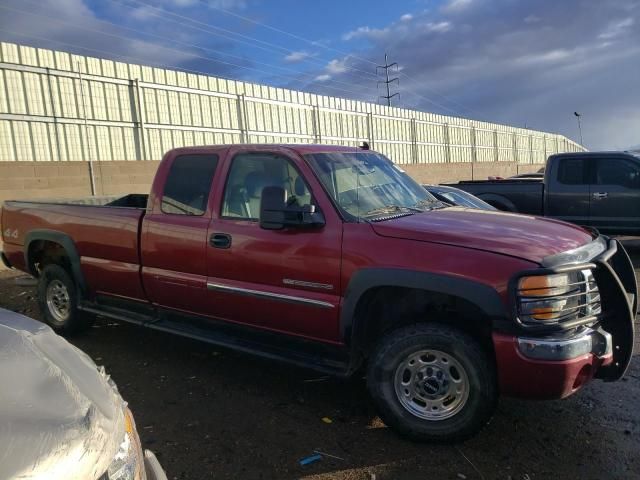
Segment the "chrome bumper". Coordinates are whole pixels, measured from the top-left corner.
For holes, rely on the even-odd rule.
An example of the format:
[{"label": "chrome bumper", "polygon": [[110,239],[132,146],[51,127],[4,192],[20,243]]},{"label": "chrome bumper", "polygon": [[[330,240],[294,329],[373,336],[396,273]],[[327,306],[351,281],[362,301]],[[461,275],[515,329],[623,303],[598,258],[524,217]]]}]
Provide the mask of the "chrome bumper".
[{"label": "chrome bumper", "polygon": [[144,461],[146,473],[147,480],[167,480],[167,477],[158,460],[154,453],[149,450],[144,450]]},{"label": "chrome bumper", "polygon": [[577,336],[568,338],[533,338],[519,337],[517,340],[520,353],[524,356],[531,359],[542,360],[560,361],[573,359],[591,353],[598,357],[604,357],[612,354],[612,335],[602,329],[596,330],[587,328]]}]

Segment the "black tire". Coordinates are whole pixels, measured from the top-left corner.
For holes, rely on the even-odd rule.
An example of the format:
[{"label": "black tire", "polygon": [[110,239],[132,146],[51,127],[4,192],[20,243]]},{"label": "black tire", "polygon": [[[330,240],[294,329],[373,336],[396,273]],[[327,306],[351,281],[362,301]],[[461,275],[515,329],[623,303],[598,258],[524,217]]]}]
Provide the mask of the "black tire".
[{"label": "black tire", "polygon": [[[53,330],[62,335],[71,335],[86,329],[91,325],[92,319],[78,310],[78,300],[77,287],[70,274],[62,266],[52,264],[46,266],[40,273],[38,285],[38,303],[43,319]],[[63,299],[66,295],[66,299],[57,305],[68,304],[67,308],[56,307],[56,299]],[[58,292],[58,296],[50,301],[51,296],[55,296],[55,292],[48,295],[49,288]],[[61,311],[66,311],[67,315],[62,318]]]},{"label": "black tire", "polygon": [[[440,324],[417,324],[395,330],[382,339],[369,360],[367,379],[368,389],[384,423],[402,435],[416,441],[435,442],[456,442],[464,440],[476,434],[490,421],[496,406],[498,393],[495,364],[476,340],[460,330]],[[401,390],[407,394],[405,400],[400,401],[400,393],[396,393],[396,376],[401,365],[408,365],[412,355],[425,350],[442,351],[450,361],[449,372],[443,370],[444,384],[435,387],[444,390],[452,384],[446,380],[447,373],[456,382],[462,378],[468,386],[466,395],[459,395],[462,400],[457,400],[458,410],[453,407],[449,418],[423,418],[413,413],[402,402],[408,402],[415,406],[417,401],[422,402],[425,397],[415,393],[415,388],[421,389],[422,394],[433,385],[426,385],[426,363],[419,363],[423,373],[410,374],[409,367],[403,368],[404,376],[397,377],[405,381],[415,382],[406,390]],[[430,404],[425,399],[425,415],[433,415]],[[440,367],[435,367],[436,371],[432,368],[428,375],[442,374],[436,372]],[[417,356],[422,361],[434,361],[429,357]],[[451,396],[440,395],[439,390],[438,397],[449,401]],[[455,362],[463,371],[461,375],[454,366]]]}]

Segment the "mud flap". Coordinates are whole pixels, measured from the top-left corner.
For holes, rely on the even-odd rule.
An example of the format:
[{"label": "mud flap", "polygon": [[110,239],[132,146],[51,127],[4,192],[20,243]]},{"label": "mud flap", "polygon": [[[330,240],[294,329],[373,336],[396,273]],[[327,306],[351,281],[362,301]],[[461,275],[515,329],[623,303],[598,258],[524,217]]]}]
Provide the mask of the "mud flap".
[{"label": "mud flap", "polygon": [[602,310],[605,314],[600,326],[611,335],[613,340],[612,350],[613,356],[613,361],[610,365],[602,367],[596,372],[596,377],[608,381],[614,381],[620,379],[625,373],[631,361],[634,345],[634,323],[637,306],[637,286],[633,266],[625,250],[617,241],[612,240],[608,251],[596,260],[597,267],[594,272],[601,296]]}]

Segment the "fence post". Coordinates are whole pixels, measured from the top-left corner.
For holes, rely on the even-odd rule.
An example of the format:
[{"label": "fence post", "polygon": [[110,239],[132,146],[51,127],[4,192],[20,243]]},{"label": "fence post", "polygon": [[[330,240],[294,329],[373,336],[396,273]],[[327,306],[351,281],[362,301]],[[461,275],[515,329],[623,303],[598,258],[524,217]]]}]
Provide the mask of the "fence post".
[{"label": "fence post", "polygon": [[87,109],[82,74],[79,63],[76,63],[78,70],[78,76],[81,95],[81,100],[83,112],[84,139],[87,144],[86,149],[83,149],[83,153],[87,152],[91,191],[92,196],[96,196],[96,189],[94,172],[93,167],[93,156],[91,150],[91,142],[88,135],[88,128]]},{"label": "fence post", "polygon": [[499,161],[499,153],[498,134],[497,129],[493,129],[494,145],[494,161]]},{"label": "fence post", "polygon": [[418,163],[417,139],[416,118],[411,118],[410,128],[411,140],[411,159],[412,163]]},{"label": "fence post", "polygon": [[139,80],[137,77],[134,81],[136,100],[134,104],[134,111],[135,117],[137,121],[139,129],[139,139],[140,143],[139,148],[142,157],[141,160],[148,160],[147,154],[146,143],[145,121],[144,116],[144,111],[142,101],[142,91],[139,84]]},{"label": "fence post", "polygon": [[375,139],[374,136],[373,119],[373,115],[370,111],[367,115],[368,135],[370,148],[372,149],[376,148],[374,146]]},{"label": "fence post", "polygon": [[534,155],[533,146],[533,138],[531,134],[529,134],[529,142],[530,160],[530,164],[533,164]]},{"label": "fence post", "polygon": [[[56,107],[56,102],[54,98],[54,90],[52,86],[51,75],[49,66],[48,68],[47,66],[46,71],[47,82],[49,94],[50,106],[53,118],[53,125],[55,137],[58,161],[61,161],[62,159],[60,136],[58,129],[58,118],[59,116]],[[52,154],[52,156],[52,162],[54,159]]]},{"label": "fence post", "polygon": [[444,138],[445,142],[446,160],[447,163],[451,163],[451,150],[450,137],[449,126],[448,122],[443,124],[444,128]]},{"label": "fence post", "polygon": [[543,162],[546,162],[547,158],[547,149],[546,138],[547,140],[546,134],[543,134]]},{"label": "fence post", "polygon": [[512,134],[512,152],[513,160],[516,164],[516,167],[519,162],[518,153],[518,142],[517,135],[514,131]]},{"label": "fence post", "polygon": [[321,128],[320,123],[320,115],[318,106],[314,105],[312,108],[312,122],[313,126],[314,138],[315,142],[319,144],[322,140]]},{"label": "fence post", "polygon": [[237,112],[238,124],[240,132],[240,142],[245,144],[249,142],[248,134],[247,129],[245,95],[243,94],[237,94]]},{"label": "fence post", "polygon": [[473,124],[471,127],[471,154],[472,162],[475,163],[477,162],[477,145],[476,132],[476,128]]}]

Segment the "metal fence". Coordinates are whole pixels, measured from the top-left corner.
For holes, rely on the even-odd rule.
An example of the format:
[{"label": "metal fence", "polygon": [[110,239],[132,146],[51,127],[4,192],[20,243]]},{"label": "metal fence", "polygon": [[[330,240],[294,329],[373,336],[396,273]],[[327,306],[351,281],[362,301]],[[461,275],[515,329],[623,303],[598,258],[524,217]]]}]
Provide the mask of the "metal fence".
[{"label": "metal fence", "polygon": [[392,107],[159,68],[137,65],[0,42],[0,161],[158,160],[166,150],[181,146],[229,143],[317,143],[357,145],[365,141],[400,164],[425,163],[514,161],[520,163],[543,163],[548,155],[559,152],[584,150],[580,145],[560,135],[461,118]]}]

